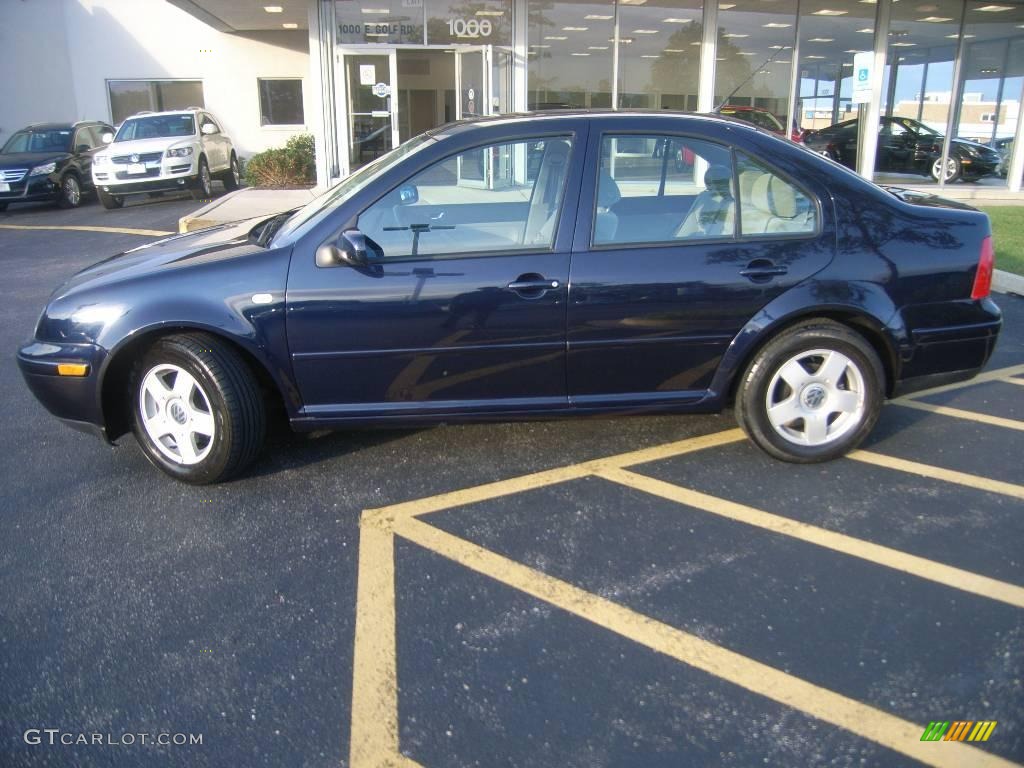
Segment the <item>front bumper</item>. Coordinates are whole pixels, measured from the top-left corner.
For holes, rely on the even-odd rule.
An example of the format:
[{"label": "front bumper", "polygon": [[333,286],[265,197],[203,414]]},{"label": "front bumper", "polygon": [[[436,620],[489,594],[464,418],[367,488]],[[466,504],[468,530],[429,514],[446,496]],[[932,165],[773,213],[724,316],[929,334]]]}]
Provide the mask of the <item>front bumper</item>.
[{"label": "front bumper", "polygon": [[975,178],[979,178],[996,174],[1000,164],[999,159],[979,158],[975,158],[962,158],[961,163],[962,173],[964,177]]},{"label": "front bumper", "polygon": [[56,199],[60,190],[59,182],[55,174],[34,176],[27,176],[18,182],[11,183],[9,191],[0,192],[0,203],[10,203],[47,201]]},{"label": "front bumper", "polygon": [[[98,372],[106,353],[102,348],[91,344],[68,344],[32,341],[22,345],[17,354],[17,362],[28,387],[41,404],[52,414],[74,428],[92,433],[108,441],[99,395]],[[86,365],[85,375],[60,375],[59,366],[68,364]]]},{"label": "front bumper", "polygon": [[116,163],[109,163],[93,167],[93,182],[95,186],[112,195],[122,195],[160,191],[187,190],[196,182],[198,174],[198,166],[194,157],[186,158],[164,158],[158,163],[154,162],[146,164],[146,174],[127,174],[127,165]]}]

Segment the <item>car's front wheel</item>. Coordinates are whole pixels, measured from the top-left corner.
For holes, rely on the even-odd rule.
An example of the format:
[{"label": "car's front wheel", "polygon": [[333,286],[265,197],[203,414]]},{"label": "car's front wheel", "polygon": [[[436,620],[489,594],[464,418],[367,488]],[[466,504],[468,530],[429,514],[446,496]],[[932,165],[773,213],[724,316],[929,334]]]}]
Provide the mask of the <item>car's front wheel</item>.
[{"label": "car's front wheel", "polygon": [[98,195],[101,203],[105,209],[110,210],[122,208],[124,204],[124,199],[122,196],[112,195],[100,189],[98,191]]},{"label": "car's front wheel", "polygon": [[[955,181],[961,176],[962,168],[960,161],[954,157],[948,157],[946,162],[944,182],[949,183]],[[940,177],[942,165],[942,158],[938,157],[932,164],[930,173],[933,180],[938,181]]]},{"label": "car's front wheel", "polygon": [[81,185],[78,178],[73,173],[69,173],[63,177],[60,183],[60,188],[57,199],[57,206],[63,209],[77,208],[80,204],[82,195]]},{"label": "car's front wheel", "polygon": [[207,161],[205,157],[201,157],[199,161],[198,173],[191,191],[192,199],[199,200],[208,200],[212,194],[212,179]]},{"label": "car's front wheel", "polygon": [[150,462],[176,479],[195,484],[215,483],[234,476],[253,460],[263,443],[266,422],[265,407],[258,385],[245,362],[231,346],[210,335],[201,333],[162,337],[138,360],[133,377],[133,424],[136,437]]},{"label": "car's front wheel", "polygon": [[863,337],[846,326],[827,320],[814,320],[794,326],[766,344],[748,367],[738,387],[735,409],[738,422],[755,444],[777,459],[799,463],[810,463],[833,459],[853,450],[870,432],[876,423],[884,398],[884,370],[876,352]]}]

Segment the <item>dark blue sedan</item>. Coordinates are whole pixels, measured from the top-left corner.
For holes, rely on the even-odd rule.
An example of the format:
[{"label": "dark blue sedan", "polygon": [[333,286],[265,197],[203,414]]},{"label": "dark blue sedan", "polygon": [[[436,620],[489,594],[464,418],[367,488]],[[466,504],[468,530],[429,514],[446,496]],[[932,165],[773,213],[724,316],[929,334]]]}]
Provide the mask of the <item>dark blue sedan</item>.
[{"label": "dark blue sedan", "polygon": [[617,413],[710,412],[734,405],[738,421],[755,443],[778,459],[807,463],[837,457],[854,448],[871,431],[886,396],[971,377],[987,363],[1001,326],[1000,312],[988,296],[993,266],[990,224],[984,213],[939,198],[880,188],[803,148],[729,118],[677,114],[565,112],[458,122],[420,136],[363,168],[296,213],[205,229],[138,248],[84,270],[55,292],[18,359],[29,387],[53,415],[111,441],[131,429],[155,466],[188,483],[216,482],[237,473],[260,452],[268,411],[282,407],[295,430],[356,425],[400,425]]}]

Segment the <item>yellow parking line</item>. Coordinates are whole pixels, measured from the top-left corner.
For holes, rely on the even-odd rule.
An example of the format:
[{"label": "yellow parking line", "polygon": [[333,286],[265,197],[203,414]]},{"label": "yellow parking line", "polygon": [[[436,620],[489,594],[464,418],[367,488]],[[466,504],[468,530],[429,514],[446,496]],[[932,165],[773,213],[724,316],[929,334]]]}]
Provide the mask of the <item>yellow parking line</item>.
[{"label": "yellow parking line", "polygon": [[1024,386],[1024,378],[1007,377],[999,379],[999,381],[1005,383],[1009,383]]},{"label": "yellow parking line", "polygon": [[893,400],[892,404],[937,414],[1020,431],[1024,431],[1024,421],[989,415],[987,414],[913,400]]},{"label": "yellow parking line", "polygon": [[967,765],[983,768],[1008,767],[1015,764],[963,742],[944,742],[939,749],[932,743],[919,741],[923,727],[724,648],[509,559],[413,518],[396,520],[396,534],[466,567],[655,651],[759,695],[844,729],[928,765],[952,768]]},{"label": "yellow parking line", "polygon": [[146,229],[75,225],[56,226],[42,225],[20,225],[0,224],[0,229],[19,230],[32,230],[79,231],[122,234],[153,236],[169,236],[177,233],[167,231]]},{"label": "yellow parking line", "polygon": [[1024,486],[980,476],[898,458],[885,454],[862,450],[856,450],[847,455],[846,458],[886,468],[892,469],[980,490],[1004,495],[1024,500]]},{"label": "yellow parking line", "polygon": [[1024,587],[1008,583],[860,539],[696,491],[623,469],[611,468],[594,473],[604,479],[729,519],[784,535],[884,566],[950,587],[1006,603],[1015,607],[1024,608]]},{"label": "yellow parking line", "polygon": [[961,389],[994,380],[1002,379],[1024,373],[1024,364],[1021,364],[983,372],[969,380],[940,386],[906,395],[892,402],[899,402]]},{"label": "yellow parking line", "polygon": [[389,528],[371,524],[365,520],[360,529],[360,542],[357,590],[357,606],[353,666],[353,685],[350,748],[351,766],[382,766],[417,765],[400,754],[399,743],[395,598],[394,537]]},{"label": "yellow parking line", "polygon": [[364,514],[371,518],[397,519],[416,516],[497,498],[584,477],[601,468],[630,466],[724,445],[745,439],[741,429],[731,429],[725,431],[683,440],[535,473],[375,509],[367,510]]}]

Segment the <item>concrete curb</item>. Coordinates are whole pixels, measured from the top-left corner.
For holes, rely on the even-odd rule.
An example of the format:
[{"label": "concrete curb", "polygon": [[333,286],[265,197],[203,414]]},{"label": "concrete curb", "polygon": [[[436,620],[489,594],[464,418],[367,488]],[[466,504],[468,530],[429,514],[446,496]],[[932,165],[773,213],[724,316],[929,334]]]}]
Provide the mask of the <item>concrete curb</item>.
[{"label": "concrete curb", "polygon": [[1024,296],[1024,276],[1021,276],[997,269],[994,272],[992,288],[996,291],[1003,293],[1012,293],[1020,296]]},{"label": "concrete curb", "polygon": [[201,208],[179,219],[178,226],[179,233],[185,233],[220,224],[261,216],[271,216],[304,205],[320,192],[321,188],[307,188],[276,190],[244,188],[226,194],[210,202]]},{"label": "concrete curb", "polygon": [[214,218],[206,218],[207,215],[222,205],[228,200],[246,190],[240,189],[224,195],[199,209],[188,216],[179,218],[179,233],[185,233],[199,229],[215,225],[220,222]]}]

